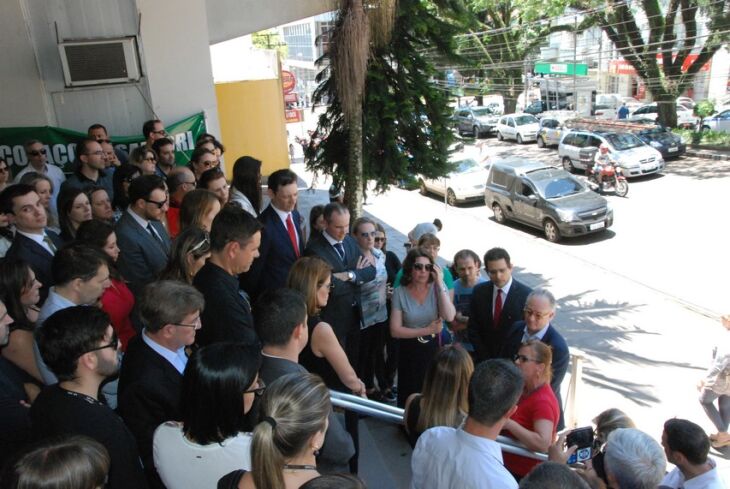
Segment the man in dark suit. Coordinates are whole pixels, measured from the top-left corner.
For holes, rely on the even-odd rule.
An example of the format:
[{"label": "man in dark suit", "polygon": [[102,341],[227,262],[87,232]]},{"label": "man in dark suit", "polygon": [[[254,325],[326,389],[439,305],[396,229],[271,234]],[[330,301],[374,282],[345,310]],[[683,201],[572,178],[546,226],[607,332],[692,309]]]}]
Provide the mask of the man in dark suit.
[{"label": "man in dark suit", "polygon": [[5,189],[0,195],[0,211],[8,217],[9,223],[14,225],[16,230],[13,242],[6,255],[7,259],[21,260],[29,264],[42,286],[40,290],[41,303],[47,298],[49,288],[53,285],[51,267],[53,256],[62,243],[58,235],[47,229],[47,215],[40,198],[32,186],[24,184],[16,184]]},{"label": "man in dark suit", "polygon": [[498,357],[506,334],[514,323],[522,317],[526,299],[531,290],[528,286],[512,278],[512,266],[508,252],[501,248],[491,248],[484,256],[485,268],[490,279],[489,282],[477,285],[473,290],[467,329],[469,338],[474,346],[477,362]]},{"label": "man in dark suit", "polygon": [[241,285],[254,299],[264,291],[285,287],[288,274],[293,264],[304,253],[304,243],[299,225],[300,221],[300,215],[296,208],[298,194],[297,175],[288,169],[274,171],[268,178],[268,192],[271,199],[270,203],[258,218],[263,226],[259,258],[254,262],[249,272],[241,275]]},{"label": "man in dark suit", "polygon": [[322,234],[313,235],[306,248],[305,254],[309,256],[318,256],[330,265],[333,273],[332,278],[333,289],[331,291],[327,305],[322,312],[322,319],[331,325],[349,360],[351,365],[359,365],[359,341],[361,316],[360,305],[360,285],[375,278],[375,266],[362,255],[356,241],[348,235],[350,218],[349,210],[337,201],[326,205],[324,212],[326,227]]},{"label": "man in dark suit", "polygon": [[[264,293],[257,302],[254,311],[254,316],[257,332],[263,344],[263,362],[259,375],[267,385],[288,373],[306,372],[305,368],[298,364],[298,358],[308,341],[308,333],[306,307],[303,296],[299,292],[289,289],[279,289]],[[317,470],[322,473],[347,472],[350,459],[355,455],[355,448],[351,438],[337,415],[332,411],[329,416],[329,425],[325,436],[325,440],[317,459]]]},{"label": "man in dark suit", "polygon": [[563,407],[561,397],[561,385],[568,368],[570,357],[568,345],[563,337],[551,323],[555,316],[556,302],[552,293],[546,289],[539,288],[534,290],[528,295],[524,310],[524,320],[516,322],[506,336],[500,353],[500,357],[512,360],[517,353],[521,344],[531,339],[537,339],[550,346],[552,350],[552,374],[551,387],[558,400],[560,411],[560,419],[557,429],[561,431],[564,427]]},{"label": "man in dark suit", "polygon": [[136,439],[147,477],[151,487],[163,487],[154,468],[152,442],[155,429],[163,422],[180,419],[180,398],[183,372],[187,363],[186,348],[194,343],[197,330],[201,327],[200,314],[204,307],[203,295],[190,285],[176,281],[161,281],[149,284],[145,289],[140,304],[140,311],[145,327],[142,332],[131,340],[122,362],[118,391],[118,411]]},{"label": "man in dark suit", "polygon": [[197,344],[203,346],[223,341],[244,343],[248,345],[259,345],[259,340],[254,328],[250,301],[247,294],[239,288],[239,274],[247,272],[258,256],[258,251],[261,240],[261,225],[255,218],[239,207],[235,206],[225,206],[213,220],[210,235],[211,256],[193,279],[193,285],[203,294],[206,304],[205,310],[201,317],[203,327],[198,336]]},{"label": "man in dark suit", "polygon": [[144,175],[132,180],[128,189],[130,205],[122,215],[115,229],[120,253],[117,264],[120,272],[129,283],[129,287],[136,296],[144,287],[155,279],[167,264],[171,245],[169,235],[160,221],[164,218],[169,204],[164,179],[155,175]]}]

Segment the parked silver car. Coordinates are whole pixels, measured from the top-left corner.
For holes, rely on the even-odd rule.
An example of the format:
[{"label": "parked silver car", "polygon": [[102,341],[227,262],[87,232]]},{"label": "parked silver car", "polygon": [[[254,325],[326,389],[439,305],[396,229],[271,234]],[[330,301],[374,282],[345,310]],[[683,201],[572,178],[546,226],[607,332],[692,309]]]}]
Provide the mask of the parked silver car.
[{"label": "parked silver car", "polygon": [[586,170],[585,162],[581,160],[580,153],[581,149],[593,147],[597,148],[604,143],[608,145],[610,154],[622,169],[626,177],[632,177],[661,172],[665,166],[661,153],[643,142],[633,134],[604,131],[595,131],[575,129],[564,135],[558,147],[558,152],[565,170],[572,171],[576,168]]},{"label": "parked silver car", "polygon": [[454,124],[459,134],[471,133],[474,137],[478,137],[482,135],[486,135],[494,132],[499,118],[490,107],[471,107],[461,108],[456,111],[453,116]]}]

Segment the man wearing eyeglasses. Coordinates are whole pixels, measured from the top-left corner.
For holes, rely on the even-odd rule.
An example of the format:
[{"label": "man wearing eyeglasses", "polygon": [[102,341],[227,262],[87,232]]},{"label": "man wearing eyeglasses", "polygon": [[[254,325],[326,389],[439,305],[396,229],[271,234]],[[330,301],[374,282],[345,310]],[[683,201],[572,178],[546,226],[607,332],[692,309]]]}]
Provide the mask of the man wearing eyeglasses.
[{"label": "man wearing eyeglasses", "polygon": [[167,136],[163,122],[157,119],[146,121],[143,125],[142,131],[145,139],[145,147],[150,150],[152,150],[152,146],[155,140],[163,138]]},{"label": "man wearing eyeglasses", "polygon": [[55,436],[80,435],[88,436],[102,444],[108,451],[111,461],[107,487],[114,489],[148,488],[139,458],[136,441],[119,416],[98,398],[99,387],[106,379],[115,375],[119,369],[118,342],[106,313],[95,307],[75,306],[58,311],[48,318],[42,329],[37,332],[38,344],[43,357],[59,379],[59,383],[42,390],[30,409],[34,438],[39,439]]},{"label": "man wearing eyeglasses", "polygon": [[141,334],[132,339],[125,354],[119,381],[119,412],[136,439],[150,487],[162,487],[153,464],[152,442],[155,429],[165,421],[181,419],[180,406],[183,373],[188,360],[186,349],[195,342],[196,334],[201,327],[200,315],[204,307],[203,295],[193,287],[182,282],[165,280],[146,285],[138,306],[145,326]]},{"label": "man wearing eyeglasses", "polygon": [[42,141],[36,140],[29,140],[24,145],[26,156],[29,164],[22,170],[16,174],[14,182],[19,183],[21,178],[28,172],[35,172],[46,176],[52,181],[53,187],[53,192],[51,200],[51,208],[55,213],[57,197],[62,184],[66,179],[62,169],[57,166],[47,164],[47,150]]},{"label": "man wearing eyeglasses", "polygon": [[76,166],[74,172],[62,185],[62,189],[67,188],[81,189],[85,191],[92,187],[99,186],[105,189],[109,198],[113,200],[113,185],[111,174],[105,171],[106,165],[106,155],[100,143],[93,139],[85,138],[77,143],[76,150]]},{"label": "man wearing eyeglasses", "polygon": [[95,123],[90,126],[87,130],[87,136],[103,145],[101,146],[107,145],[111,146],[114,155],[118,164],[113,166],[117,166],[128,163],[129,156],[127,152],[120,147],[113,147],[107,128],[103,124]]},{"label": "man wearing eyeglasses", "polygon": [[548,289],[539,288],[534,290],[528,295],[523,312],[524,320],[515,322],[507,334],[499,356],[511,360],[517,354],[521,344],[531,339],[538,339],[552,348],[552,375],[551,386],[557,399],[560,410],[560,418],[557,429],[561,431],[564,427],[563,409],[560,391],[561,384],[567,371],[570,357],[568,345],[563,337],[551,323],[555,316],[556,306],[556,301],[553,295]]},{"label": "man wearing eyeglasses", "polygon": [[167,191],[164,180],[156,175],[144,175],[132,180],[128,190],[130,206],[122,215],[115,229],[120,250],[118,266],[121,273],[129,283],[130,288],[137,297],[145,285],[152,282],[167,265],[171,244],[168,232],[160,221],[164,218],[169,205]]}]

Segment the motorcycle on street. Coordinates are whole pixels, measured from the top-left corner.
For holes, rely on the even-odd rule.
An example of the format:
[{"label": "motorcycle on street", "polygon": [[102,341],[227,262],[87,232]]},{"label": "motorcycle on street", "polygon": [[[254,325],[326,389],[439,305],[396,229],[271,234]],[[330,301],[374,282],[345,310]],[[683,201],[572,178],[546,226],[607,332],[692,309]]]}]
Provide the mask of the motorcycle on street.
[{"label": "motorcycle on street", "polygon": [[585,163],[587,181],[590,188],[600,194],[611,193],[624,198],[628,193],[629,188],[627,180],[621,169],[611,157],[596,159],[595,155],[597,152],[595,148],[581,150],[580,157]]}]

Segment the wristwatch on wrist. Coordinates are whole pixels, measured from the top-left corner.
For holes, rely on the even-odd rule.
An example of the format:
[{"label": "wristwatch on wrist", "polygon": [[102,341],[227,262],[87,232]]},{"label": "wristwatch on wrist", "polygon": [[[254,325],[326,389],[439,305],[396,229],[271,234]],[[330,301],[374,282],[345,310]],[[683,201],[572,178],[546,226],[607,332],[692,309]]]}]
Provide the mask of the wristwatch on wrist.
[{"label": "wristwatch on wrist", "polygon": [[356,276],[354,275],[356,274],[352,271],[348,271],[347,273],[349,282],[350,281],[355,281]]}]

